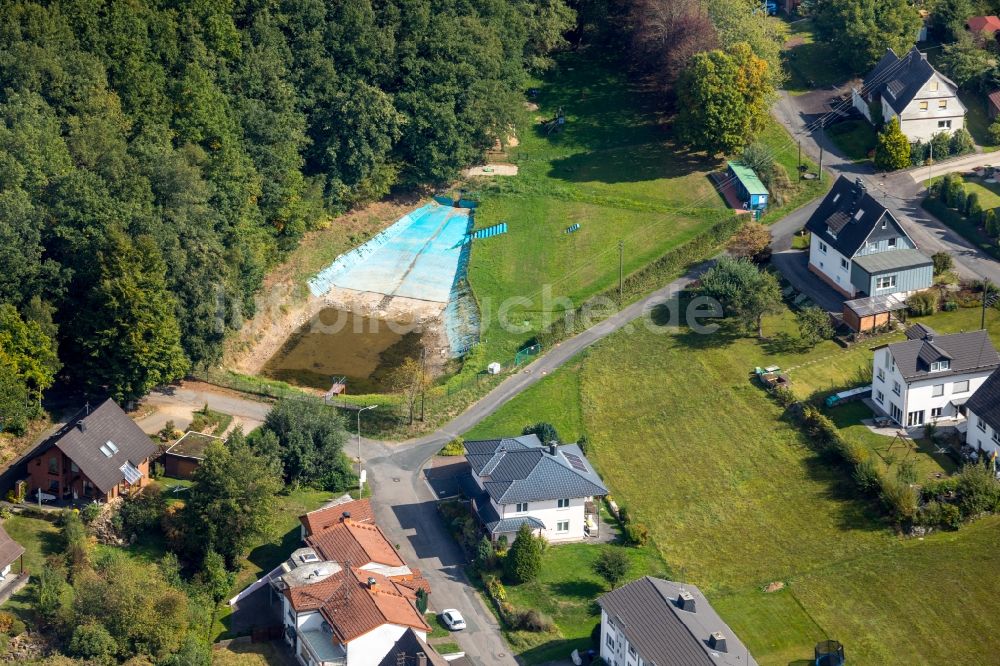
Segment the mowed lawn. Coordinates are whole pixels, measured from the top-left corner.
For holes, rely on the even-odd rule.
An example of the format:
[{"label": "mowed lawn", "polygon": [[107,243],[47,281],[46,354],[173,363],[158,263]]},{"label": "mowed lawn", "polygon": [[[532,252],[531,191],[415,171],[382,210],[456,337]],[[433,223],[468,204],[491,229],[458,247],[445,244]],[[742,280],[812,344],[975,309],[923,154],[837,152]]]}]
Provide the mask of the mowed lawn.
[{"label": "mowed lawn", "polygon": [[[468,186],[481,202],[476,214],[477,229],[507,222],[509,233],[473,243],[468,278],[482,310],[482,339],[488,352],[473,359],[506,360],[547,323],[546,312],[569,310],[594,294],[617,284],[619,273],[619,241],[623,241],[622,268],[626,274],[639,269],[732,213],[714,187],[708,174],[725,166],[722,160],[688,152],[674,143],[668,129],[661,97],[632,83],[610,63],[587,54],[572,54],[562,58],[551,74],[536,83],[537,91],[520,111],[516,130],[518,146],[508,148],[506,158],[518,165],[518,176],[474,179]],[[794,141],[773,122],[760,138],[793,175],[797,158]],[[821,184],[805,184],[792,193],[789,207],[820,194]],[[545,123],[555,118],[560,108],[567,119],[561,131],[548,132]],[[516,332],[499,325],[498,310],[505,304],[505,321],[522,327]],[[579,229],[569,234],[567,229],[578,223]],[[515,296],[526,300],[510,305]]]},{"label": "mowed lawn", "polygon": [[[850,664],[989,663],[1000,642],[984,625],[1000,611],[1000,599],[982,577],[1000,561],[995,545],[1000,537],[1000,518],[985,519],[956,532],[933,534],[923,540],[899,538],[884,520],[882,507],[859,498],[845,472],[814,454],[798,430],[783,419],[781,409],[749,379],[752,366],[776,363],[788,369],[802,398],[852,384],[860,367],[871,360],[870,346],[899,338],[894,336],[846,351],[826,342],[809,352],[789,350],[777,334],[794,334],[794,317],[787,311],[765,322],[766,343],[725,332],[706,337],[652,325],[613,335],[502,408],[469,435],[484,436],[518,433],[527,422],[552,421],[567,440],[586,434],[588,454],[616,498],[649,527],[662,561],[632,575],[664,573],[699,585],[762,665],[807,664],[815,642],[829,637],[844,641]],[[542,583],[549,597],[528,588],[521,597],[554,609],[573,604],[573,582],[586,580],[585,566],[566,566],[547,560]],[[551,649],[584,644],[596,616],[554,612],[562,637],[552,641]],[[971,309],[919,319],[944,333],[978,328],[978,310]],[[888,446],[848,424],[863,414],[854,407],[839,413],[851,436],[862,437],[872,447]],[[927,452],[921,452],[920,474],[932,475],[939,463]],[[550,654],[547,648],[514,645],[529,660]],[[1000,313],[991,310],[990,334],[1000,345]],[[775,581],[785,588],[768,594],[762,588]],[[579,410],[569,405],[574,394],[581,396]]]}]

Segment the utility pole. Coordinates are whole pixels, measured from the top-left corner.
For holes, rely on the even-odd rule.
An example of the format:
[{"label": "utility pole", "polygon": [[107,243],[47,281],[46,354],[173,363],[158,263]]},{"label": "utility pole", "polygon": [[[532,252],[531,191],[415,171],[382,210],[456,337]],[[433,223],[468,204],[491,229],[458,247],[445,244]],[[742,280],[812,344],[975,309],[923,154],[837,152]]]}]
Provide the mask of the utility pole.
[{"label": "utility pole", "polygon": [[421,397],[421,404],[420,421],[423,422],[425,415],[425,373],[426,351],[426,347],[424,346],[421,353],[421,375],[420,379]]},{"label": "utility pole", "polygon": [[378,405],[369,405],[369,406],[358,409],[357,416],[358,447],[359,483],[359,500],[363,490],[362,474],[361,431],[361,413],[368,410],[375,409]]},{"label": "utility pole", "polygon": [[987,308],[1000,299],[1000,295],[991,293],[991,284],[988,278],[985,278],[983,286],[983,301],[981,323],[981,329],[986,330],[986,318]]},{"label": "utility pole", "polygon": [[930,151],[928,163],[928,191],[933,182],[932,172],[933,160],[933,143],[928,143]]},{"label": "utility pole", "polygon": [[623,303],[623,259],[624,243],[623,239],[618,241],[619,257],[619,304]]},{"label": "utility pole", "polygon": [[823,146],[825,135],[825,116],[820,120],[821,126],[821,139],[819,143],[820,150],[818,174],[818,178],[819,182],[822,182],[823,166],[824,150]]}]

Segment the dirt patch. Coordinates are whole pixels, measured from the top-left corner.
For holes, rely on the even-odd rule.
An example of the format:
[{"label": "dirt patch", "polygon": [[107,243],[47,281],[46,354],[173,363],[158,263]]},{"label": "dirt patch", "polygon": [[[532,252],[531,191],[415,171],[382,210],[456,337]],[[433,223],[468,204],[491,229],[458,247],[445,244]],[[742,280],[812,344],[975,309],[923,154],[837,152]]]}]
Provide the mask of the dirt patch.
[{"label": "dirt patch", "polygon": [[539,110],[539,106],[537,103],[525,101],[524,103],[524,108],[530,112],[534,112]]},{"label": "dirt patch", "polygon": [[469,168],[463,171],[463,175],[467,177],[480,176],[516,176],[518,173],[518,166],[510,164],[493,163]]},{"label": "dirt patch", "polygon": [[778,581],[769,583],[763,590],[766,593],[773,593],[782,590],[785,586],[784,582]]}]

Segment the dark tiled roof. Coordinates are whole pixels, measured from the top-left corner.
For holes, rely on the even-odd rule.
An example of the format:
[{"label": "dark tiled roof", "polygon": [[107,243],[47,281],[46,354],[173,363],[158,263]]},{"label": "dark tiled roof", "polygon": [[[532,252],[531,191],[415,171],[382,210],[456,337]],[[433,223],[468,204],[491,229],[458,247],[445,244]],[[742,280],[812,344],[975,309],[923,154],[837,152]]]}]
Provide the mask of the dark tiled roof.
[{"label": "dark tiled roof", "polygon": [[474,473],[483,478],[486,491],[495,502],[501,505],[514,503],[605,495],[608,491],[577,445],[560,445],[553,454],[534,434],[515,438],[466,441],[467,458]]},{"label": "dark tiled roof", "polygon": [[901,232],[905,233],[888,210],[871,195],[863,185],[844,176],[840,176],[833,187],[807,222],[806,228],[848,259],[852,258],[863,245],[884,216],[888,216]]},{"label": "dark tiled roof", "polygon": [[431,647],[419,638],[412,628],[408,628],[396,642],[378,666],[418,666],[417,656],[419,652],[425,655],[428,666],[447,666],[449,663]]},{"label": "dark tiled roof", "polygon": [[888,48],[886,54],[865,78],[862,93],[867,97],[874,92],[881,93],[883,98],[896,113],[900,114],[935,73],[955,92],[957,87],[952,81],[935,70],[918,48],[914,47],[901,58]]},{"label": "dark tiled roof", "polygon": [[[157,451],[156,445],[113,400],[109,399],[87,414],[85,409],[76,415],[59,431],[50,437],[49,442],[69,457],[101,492],[107,493],[126,478],[122,468],[127,461],[136,467]],[[102,450],[110,440],[118,451],[109,448],[111,456],[105,455]]]},{"label": "dark tiled roof", "polygon": [[[887,345],[902,376],[909,381],[930,377],[946,377],[980,371],[989,371],[1000,367],[1000,356],[994,348],[986,331],[977,331],[947,335],[925,334],[920,338],[921,332],[910,329],[907,333],[908,341]],[[929,364],[939,360],[950,360],[950,370],[931,373]]]},{"label": "dark tiled roof", "polygon": [[513,518],[502,519],[492,504],[488,493],[480,489],[470,474],[464,477],[461,482],[462,490],[471,502],[474,510],[488,532],[492,534],[515,533],[520,529],[521,524],[527,522],[532,528],[545,529],[545,524],[536,518],[524,516]]},{"label": "dark tiled roof", "polygon": [[[717,614],[697,587],[646,576],[600,597],[598,603],[646,663],[654,662],[658,666],[756,666],[756,662],[732,631]],[[714,632],[721,632],[726,640],[727,651],[723,653],[710,650],[707,639]],[[676,601],[682,589],[694,597],[695,613],[679,609]]]},{"label": "dark tiled roof", "polygon": [[4,529],[0,526],[0,568],[6,567],[14,562],[25,552],[25,548],[11,538]]},{"label": "dark tiled roof", "polygon": [[1000,370],[994,372],[978,390],[970,397],[966,403],[967,408],[989,424],[996,431],[1000,431]]}]

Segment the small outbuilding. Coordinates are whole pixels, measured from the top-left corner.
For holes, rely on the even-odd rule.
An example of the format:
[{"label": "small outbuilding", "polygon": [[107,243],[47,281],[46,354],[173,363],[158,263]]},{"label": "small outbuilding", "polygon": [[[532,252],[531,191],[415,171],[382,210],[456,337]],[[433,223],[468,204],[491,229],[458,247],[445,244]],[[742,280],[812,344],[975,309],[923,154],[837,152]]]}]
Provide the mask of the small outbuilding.
[{"label": "small outbuilding", "polygon": [[729,161],[727,165],[727,178],[731,179],[736,192],[745,209],[762,211],[767,208],[769,195],[767,189],[757,176],[753,169],[739,162]]},{"label": "small outbuilding", "polygon": [[1000,89],[997,89],[987,95],[987,109],[990,120],[996,119],[999,114],[1000,116]]},{"label": "small outbuilding", "polygon": [[163,454],[164,471],[166,476],[181,479],[190,479],[204,458],[208,445],[215,441],[224,442],[222,438],[197,432],[187,432]]}]

